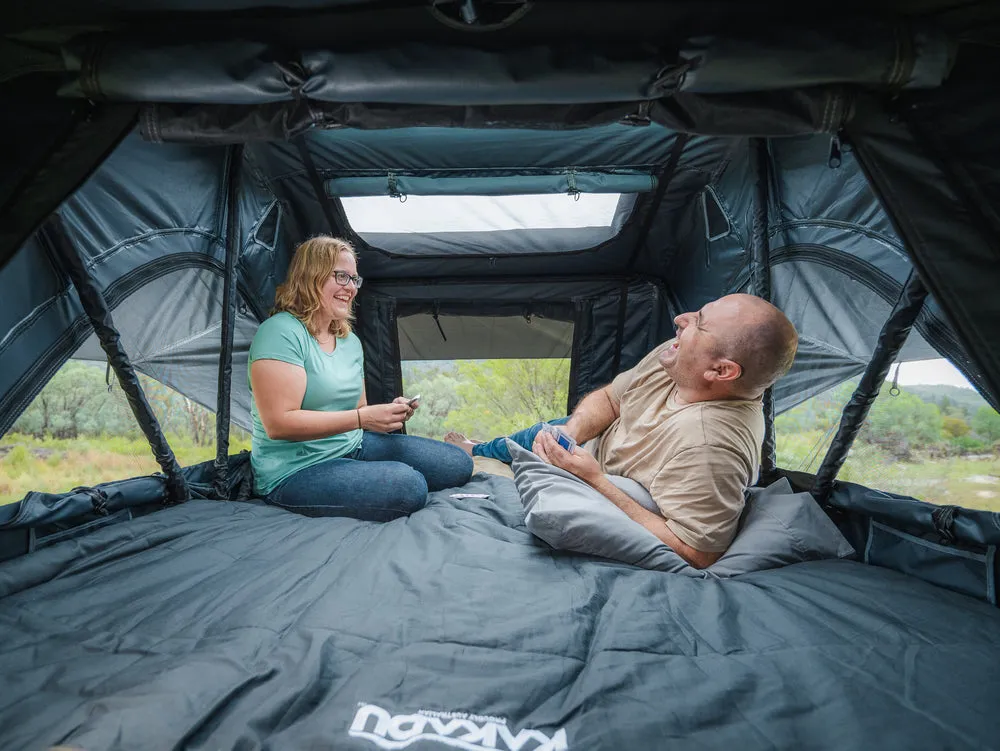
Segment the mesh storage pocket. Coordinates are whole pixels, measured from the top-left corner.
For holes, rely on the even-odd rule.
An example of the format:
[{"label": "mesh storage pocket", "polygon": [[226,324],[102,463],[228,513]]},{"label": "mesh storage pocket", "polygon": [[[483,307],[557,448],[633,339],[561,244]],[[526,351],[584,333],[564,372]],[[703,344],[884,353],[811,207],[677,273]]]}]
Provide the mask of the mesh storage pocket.
[{"label": "mesh storage pocket", "polygon": [[868,540],[864,557],[865,562],[902,572],[936,585],[996,604],[996,596],[994,575],[995,545],[984,546],[984,552],[980,553],[939,544],[897,530],[870,519]]}]

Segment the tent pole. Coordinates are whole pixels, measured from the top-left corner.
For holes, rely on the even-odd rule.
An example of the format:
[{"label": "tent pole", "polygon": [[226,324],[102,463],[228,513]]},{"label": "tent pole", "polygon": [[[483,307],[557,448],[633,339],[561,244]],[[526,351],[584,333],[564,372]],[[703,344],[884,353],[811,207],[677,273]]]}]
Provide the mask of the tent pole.
[{"label": "tent pole", "polygon": [[825,503],[832,492],[835,480],[861,427],[885,380],[892,364],[905,343],[915,321],[922,309],[928,293],[916,271],[912,270],[889,317],[883,326],[876,347],[856,390],[845,407],[837,433],[817,473],[812,493],[820,503]]},{"label": "tent pole", "polygon": [[215,497],[221,500],[228,498],[228,476],[232,365],[236,303],[236,275],[241,247],[238,198],[238,181],[243,153],[243,145],[235,145],[229,149],[229,157],[226,186],[227,192],[226,215],[226,253],[224,287],[222,307],[221,343],[218,375],[216,411],[216,437],[217,451],[214,463],[213,489]]},{"label": "tent pole", "polygon": [[[768,143],[765,138],[751,139],[757,177],[753,208],[752,237],[752,272],[750,277],[754,294],[771,303],[771,282],[770,253],[768,232],[769,184],[770,177]],[[765,422],[765,431],[761,457],[761,481],[767,485],[774,479],[776,472],[776,444],[774,428],[774,407],[773,388],[768,388],[763,397],[763,406]]]},{"label": "tent pole", "polygon": [[183,502],[190,498],[189,488],[175,457],[144,393],[135,371],[121,343],[120,334],[115,326],[105,298],[82,257],[78,254],[68,236],[58,213],[54,213],[42,227],[43,236],[52,248],[64,271],[73,283],[83,307],[124,392],[134,416],[148,441],[157,462],[165,474],[168,502]]}]

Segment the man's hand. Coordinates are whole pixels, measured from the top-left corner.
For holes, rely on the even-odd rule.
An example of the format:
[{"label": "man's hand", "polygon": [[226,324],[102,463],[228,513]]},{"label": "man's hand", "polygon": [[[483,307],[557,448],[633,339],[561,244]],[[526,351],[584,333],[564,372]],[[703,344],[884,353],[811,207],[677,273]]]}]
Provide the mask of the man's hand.
[{"label": "man's hand", "polygon": [[671,548],[689,564],[699,569],[707,567],[720,558],[722,554],[699,551],[683,542],[669,529],[664,518],[646,509],[608,480],[604,475],[597,460],[589,452],[577,446],[572,454],[561,447],[550,434],[540,431],[533,444],[533,451],[545,461],[571,473],[590,485],[623,511],[634,521],[643,526]]},{"label": "man's hand", "polygon": [[551,434],[542,431],[538,433],[533,443],[533,452],[540,456],[544,461],[569,472],[591,485],[603,476],[600,466],[595,457],[578,445],[571,454],[559,445]]}]

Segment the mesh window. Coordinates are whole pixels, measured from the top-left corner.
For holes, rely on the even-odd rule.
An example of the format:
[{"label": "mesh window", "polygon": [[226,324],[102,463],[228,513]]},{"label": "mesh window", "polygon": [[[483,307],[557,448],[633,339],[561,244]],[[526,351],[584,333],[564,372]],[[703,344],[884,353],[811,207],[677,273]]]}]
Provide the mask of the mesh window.
[{"label": "mesh window", "polygon": [[[1000,512],[1000,416],[946,360],[903,363],[897,389],[892,386],[893,373],[882,388],[837,478],[930,502]],[[858,382],[852,380],[807,401],[776,418],[776,430],[779,466],[788,469],[816,472],[839,425],[840,414]]]},{"label": "mesh window", "polygon": [[386,196],[345,197],[340,199],[351,228],[369,245],[403,256],[511,255],[571,252],[596,247],[618,235],[634,211],[637,194],[581,193],[574,196],[562,194],[506,195],[410,195],[404,200]]},{"label": "mesh window", "polygon": [[[0,441],[0,505],[18,501],[29,491],[64,492],[78,486],[86,486],[159,472],[148,443],[135,421],[124,394],[112,372],[109,377],[104,364],[70,359],[55,375]],[[213,459],[215,455],[215,417],[213,413],[159,382],[140,374],[142,387],[182,467]],[[250,435],[234,425],[229,436],[231,454],[250,447]]]},{"label": "mesh window", "polygon": [[399,317],[397,321],[401,360],[451,360],[461,356],[466,359],[507,358],[517,357],[538,358],[567,358],[571,355],[574,327],[572,322],[549,319],[539,316],[466,316],[418,314]]},{"label": "mesh window", "polygon": [[407,433],[439,439],[448,431],[456,431],[478,440],[486,440],[529,427],[538,422],[565,416],[569,382],[570,360],[563,358],[507,359],[428,361],[409,361],[403,363],[404,394],[410,397],[421,396],[420,407],[407,424]]}]

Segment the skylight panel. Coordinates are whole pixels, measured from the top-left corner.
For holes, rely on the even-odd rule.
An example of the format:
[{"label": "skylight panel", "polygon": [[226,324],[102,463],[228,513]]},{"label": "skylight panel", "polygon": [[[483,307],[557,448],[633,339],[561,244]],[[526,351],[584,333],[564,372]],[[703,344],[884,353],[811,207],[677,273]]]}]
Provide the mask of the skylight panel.
[{"label": "skylight panel", "polygon": [[388,196],[345,197],[341,199],[350,225],[357,233],[405,233],[484,232],[542,229],[574,229],[588,227],[608,228],[613,224],[621,193],[584,193],[573,195],[557,194],[483,196],[467,195],[408,195],[404,201]]}]

